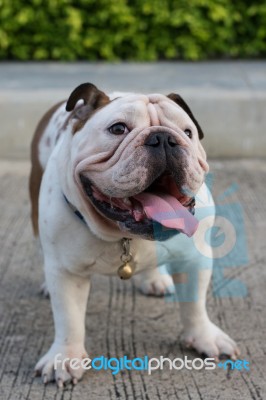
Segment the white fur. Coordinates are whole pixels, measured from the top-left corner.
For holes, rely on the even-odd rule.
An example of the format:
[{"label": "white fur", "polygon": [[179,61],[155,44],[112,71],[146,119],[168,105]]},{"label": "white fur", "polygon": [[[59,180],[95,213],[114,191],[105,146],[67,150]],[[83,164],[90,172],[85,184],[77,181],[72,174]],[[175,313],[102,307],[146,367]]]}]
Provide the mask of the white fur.
[{"label": "white fur", "polygon": [[[78,219],[63,198],[63,190],[73,204],[80,204],[73,181],[70,147],[72,142],[71,123],[61,135],[56,146],[54,146],[57,133],[67,117],[63,104],[54,115],[47,127],[39,147],[39,155],[41,163],[45,170],[42,182],[39,207],[40,215],[39,219],[40,235],[44,256],[46,283],[50,294],[55,324],[55,340],[49,351],[41,359],[36,366],[36,370],[40,372],[45,383],[55,378],[59,386],[69,380],[78,381],[85,371],[64,370],[60,368],[54,371],[54,357],[59,353],[66,357],[82,359],[86,354],[84,346],[85,334],[85,314],[90,285],[90,278],[93,273],[108,274],[116,274],[120,264],[121,248],[120,239],[115,233],[112,237],[110,228],[107,235],[97,235]],[[217,357],[222,353],[235,357],[238,353],[236,345],[230,338],[209,320],[206,309],[206,294],[211,275],[211,268],[204,269],[204,265],[199,265],[198,256],[193,238],[190,239],[183,235],[178,235],[165,242],[157,243],[137,238],[132,239],[131,249],[136,265],[136,273],[143,271],[140,275],[136,275],[136,284],[146,294],[160,295],[173,292],[173,280],[167,273],[163,274],[158,271],[157,265],[164,265],[176,259],[182,274],[185,263],[190,270],[198,273],[198,299],[193,302],[180,302],[180,309],[184,332],[182,338],[186,345],[193,347],[201,353]],[[213,200],[205,184],[200,188],[198,207],[213,206]],[[178,281],[179,271],[174,276],[174,280]],[[76,137],[76,147],[80,138]],[[213,216],[210,226],[215,221]]]}]

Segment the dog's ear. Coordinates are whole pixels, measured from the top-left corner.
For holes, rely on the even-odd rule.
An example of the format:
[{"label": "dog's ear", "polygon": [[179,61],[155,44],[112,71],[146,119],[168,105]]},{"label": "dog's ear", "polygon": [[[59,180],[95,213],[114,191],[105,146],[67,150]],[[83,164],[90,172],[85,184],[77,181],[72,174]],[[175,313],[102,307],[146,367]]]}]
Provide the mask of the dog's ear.
[{"label": "dog's ear", "polygon": [[73,116],[81,120],[87,119],[90,113],[98,108],[103,106],[110,102],[109,97],[105,93],[101,91],[94,85],[90,83],[83,83],[76,88],[71,94],[66,104],[66,111],[70,112],[74,110],[76,105],[79,100],[83,100],[84,104],[79,107],[77,107],[75,111]]},{"label": "dog's ear", "polygon": [[200,141],[204,136],[203,132],[199,124],[193,114],[189,107],[182,97],[178,94],[172,93],[167,96],[167,97],[174,101],[176,103],[182,108],[184,109],[184,110],[189,116],[192,120],[196,126],[198,131]]}]

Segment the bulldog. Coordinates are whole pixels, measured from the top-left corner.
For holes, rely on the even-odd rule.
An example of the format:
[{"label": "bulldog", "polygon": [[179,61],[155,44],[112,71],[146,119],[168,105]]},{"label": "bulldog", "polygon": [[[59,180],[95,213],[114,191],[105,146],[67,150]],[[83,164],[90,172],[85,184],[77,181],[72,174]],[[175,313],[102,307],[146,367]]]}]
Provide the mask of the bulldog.
[{"label": "bulldog", "polygon": [[[153,295],[174,295],[178,300],[178,284],[186,282],[188,275],[194,277],[194,285],[182,285],[183,299],[180,303],[180,312],[183,331],[181,338],[186,347],[193,348],[201,354],[218,359],[222,353],[234,359],[240,354],[235,342],[209,319],[206,309],[206,295],[212,271],[209,261],[206,265],[203,257],[199,257],[199,252],[206,254],[205,246],[209,246],[202,238],[201,222],[196,221],[198,210],[204,206],[215,206],[204,180],[209,168],[201,141],[203,132],[187,104],[178,94],[152,94],[148,95],[115,93],[109,96],[89,82],[76,87],[67,101],[56,105],[41,120],[36,130],[32,143],[32,167],[30,181],[30,190],[33,228],[35,235],[39,235],[44,256],[45,278],[51,301],[55,327],[54,341],[47,353],[40,359],[35,368],[36,374],[41,375],[44,383],[55,380],[60,387],[71,380],[75,385],[82,377],[84,372],[82,361],[88,355],[84,346],[85,334],[85,313],[92,274],[118,274],[118,279],[135,275],[135,283],[143,293]],[[174,274],[161,273],[160,268],[163,264],[174,266]],[[55,359],[59,356],[68,362],[55,366]],[[78,367],[72,368],[69,359],[79,359]],[[207,228],[211,228],[214,223],[214,216],[207,219]]]}]

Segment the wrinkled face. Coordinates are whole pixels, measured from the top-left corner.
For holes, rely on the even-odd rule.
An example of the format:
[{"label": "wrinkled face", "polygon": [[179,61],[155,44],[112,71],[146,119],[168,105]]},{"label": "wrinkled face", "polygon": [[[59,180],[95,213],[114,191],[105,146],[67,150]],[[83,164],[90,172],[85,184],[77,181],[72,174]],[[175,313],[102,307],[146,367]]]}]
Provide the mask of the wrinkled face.
[{"label": "wrinkled face", "polygon": [[[179,207],[193,213],[195,204],[194,197],[204,180],[204,176],[208,169],[205,153],[199,139],[199,135],[196,125],[185,111],[177,104],[166,96],[156,94],[146,95],[133,95],[116,98],[92,113],[82,126],[74,135],[73,139],[74,177],[85,201],[92,203],[95,209],[106,218],[115,222],[123,232],[138,235],[148,239],[154,239],[154,222],[159,223],[160,219],[156,218],[156,214],[166,212],[170,208]],[[179,232],[171,230],[171,235]],[[173,227],[166,224],[165,227]]]}]

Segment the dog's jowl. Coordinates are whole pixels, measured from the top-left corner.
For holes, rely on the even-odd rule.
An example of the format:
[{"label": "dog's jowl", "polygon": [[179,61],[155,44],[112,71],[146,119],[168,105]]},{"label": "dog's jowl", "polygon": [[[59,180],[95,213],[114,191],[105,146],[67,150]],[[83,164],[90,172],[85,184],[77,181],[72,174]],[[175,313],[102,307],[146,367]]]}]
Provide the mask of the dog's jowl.
[{"label": "dog's jowl", "polygon": [[[117,275],[117,279],[129,279],[132,275],[136,285],[143,293],[159,296],[172,293],[184,270],[196,277],[197,281],[189,295],[192,301],[180,301],[180,310],[183,327],[182,341],[188,346],[210,357],[218,357],[224,353],[233,358],[239,354],[236,344],[230,337],[210,321],[206,309],[206,294],[211,275],[210,263],[204,266],[204,257],[198,257],[195,242],[200,223],[197,219],[197,210],[203,206],[213,206],[213,200],[204,182],[208,167],[206,156],[202,143],[203,133],[197,121],[185,101],[178,94],[126,94],[116,93],[108,95],[96,88],[93,84],[85,83],[76,88],[71,94],[67,102],[58,104],[48,111],[39,124],[32,142],[32,168],[30,180],[30,191],[32,206],[32,221],[35,235],[40,236],[44,259],[46,285],[50,295],[55,325],[55,337],[52,345],[36,365],[36,370],[43,378],[44,382],[56,380],[59,386],[70,380],[75,383],[82,377],[84,370],[81,362],[89,354],[85,348],[85,314],[92,273]],[[160,273],[158,266],[171,262],[182,268],[172,276]],[[55,365],[58,354],[64,359],[78,359],[78,367],[73,368],[70,363]],[[211,229],[215,217],[208,219]]]}]

